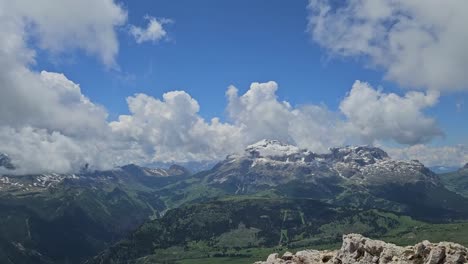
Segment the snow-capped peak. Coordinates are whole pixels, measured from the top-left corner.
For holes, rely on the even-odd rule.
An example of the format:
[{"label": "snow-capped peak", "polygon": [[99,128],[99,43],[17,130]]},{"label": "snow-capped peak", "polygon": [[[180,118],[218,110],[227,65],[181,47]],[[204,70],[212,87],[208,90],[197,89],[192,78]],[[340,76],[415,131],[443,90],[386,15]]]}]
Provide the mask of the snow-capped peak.
[{"label": "snow-capped peak", "polygon": [[307,160],[311,161],[316,159],[323,160],[327,160],[335,162],[356,163],[360,165],[366,165],[375,163],[376,161],[388,159],[389,157],[387,153],[379,148],[368,146],[349,146],[330,149],[330,153],[319,154],[311,152],[306,149],[302,149],[296,146],[284,143],[277,140],[267,140],[265,139],[248,146],[245,150],[245,152],[249,157],[258,158],[271,158],[277,160],[282,158],[291,161]]},{"label": "snow-capped peak", "polygon": [[334,160],[345,162],[356,162],[361,165],[365,165],[374,163],[379,160],[384,160],[389,158],[388,154],[384,151],[382,149],[370,146],[345,146],[347,147],[335,148],[330,148],[331,155]]},{"label": "snow-capped peak", "polygon": [[248,146],[245,150],[245,152],[251,155],[262,157],[276,157],[289,156],[302,152],[304,151],[296,146],[283,143],[277,140],[270,140],[264,139],[260,141]]}]

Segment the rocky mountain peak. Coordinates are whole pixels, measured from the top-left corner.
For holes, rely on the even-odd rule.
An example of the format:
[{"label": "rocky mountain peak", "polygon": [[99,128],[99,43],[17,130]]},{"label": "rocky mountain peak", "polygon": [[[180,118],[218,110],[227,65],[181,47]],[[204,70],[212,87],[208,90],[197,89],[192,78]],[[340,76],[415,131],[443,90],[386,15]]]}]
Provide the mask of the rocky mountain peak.
[{"label": "rocky mountain peak", "polygon": [[284,143],[277,140],[267,140],[265,139],[246,147],[245,152],[248,156],[255,158],[261,157],[266,158],[284,157],[287,156],[291,157],[298,156],[310,156],[310,155],[323,158],[330,159],[337,162],[355,162],[362,163],[362,165],[375,163],[378,160],[383,160],[389,158],[388,154],[380,148],[369,146],[348,146],[344,147],[330,148],[330,153],[322,154],[317,154],[307,150],[308,149],[302,149],[294,145]]},{"label": "rocky mountain peak", "polygon": [[387,153],[380,148],[368,146],[350,146],[334,148],[331,148],[329,153],[319,154],[310,151],[306,149],[302,149],[296,146],[284,143],[277,140],[265,140],[265,139],[248,146],[245,150],[245,156],[255,159],[258,158],[262,158],[269,160],[292,162],[298,162],[305,163],[321,161],[327,161],[333,163],[342,163],[351,164],[358,167],[373,164],[380,161],[390,159]]},{"label": "rocky mountain peak", "polygon": [[361,186],[382,186],[390,183],[400,185],[419,182],[427,182],[434,185],[438,185],[438,180],[433,173],[418,161],[403,161],[391,159],[386,152],[379,148],[370,146],[350,146],[333,148],[327,153],[320,154],[275,140],[262,140],[247,147],[243,155],[231,155],[214,167],[210,175],[210,181],[217,184],[234,185],[246,187],[244,189],[240,188],[240,192],[246,189],[254,189],[258,186],[276,186],[297,180],[317,182],[327,178],[339,181],[344,181]]},{"label": "rocky mountain peak", "polygon": [[380,148],[368,146],[346,146],[348,147],[335,148],[331,148],[330,151],[333,159],[337,161],[344,162],[355,162],[362,165],[372,164],[379,160],[383,160],[389,158],[388,154]]},{"label": "rocky mountain peak", "polygon": [[12,163],[10,158],[7,154],[1,153],[0,154],[0,168],[3,167],[6,169],[11,170],[15,170],[16,168]]},{"label": "rocky mountain peak", "polygon": [[464,169],[468,169],[468,163],[466,163],[463,168]]}]

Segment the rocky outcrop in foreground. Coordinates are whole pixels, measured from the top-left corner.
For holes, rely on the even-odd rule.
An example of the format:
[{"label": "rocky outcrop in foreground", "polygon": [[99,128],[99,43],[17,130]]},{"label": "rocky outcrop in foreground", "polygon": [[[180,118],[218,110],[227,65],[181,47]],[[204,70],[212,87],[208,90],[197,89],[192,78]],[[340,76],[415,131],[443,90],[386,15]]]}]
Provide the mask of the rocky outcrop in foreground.
[{"label": "rocky outcrop in foreground", "polygon": [[358,234],[343,235],[343,243],[340,250],[330,251],[324,251],[310,250],[300,251],[295,254],[287,252],[281,257],[277,253],[269,255],[266,261],[257,262],[254,264],[312,264],[327,263],[332,264],[373,263],[384,263],[405,264],[413,263],[417,264],[468,263],[467,257],[468,253],[468,249],[458,244],[449,242],[442,242],[434,244],[428,241],[424,241],[413,246],[402,247],[392,244],[377,240],[370,239]]}]

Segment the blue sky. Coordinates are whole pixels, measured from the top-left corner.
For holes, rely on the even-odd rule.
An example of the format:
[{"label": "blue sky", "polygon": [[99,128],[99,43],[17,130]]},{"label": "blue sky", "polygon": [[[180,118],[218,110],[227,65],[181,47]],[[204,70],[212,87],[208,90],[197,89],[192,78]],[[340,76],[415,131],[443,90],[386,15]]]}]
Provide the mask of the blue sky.
[{"label": "blue sky", "polygon": [[224,93],[229,85],[234,84],[242,90],[247,90],[251,82],[275,80],[280,84],[279,97],[297,104],[324,102],[334,109],[358,75],[371,82],[381,82],[381,74],[365,69],[352,60],[329,59],[320,47],[314,44],[306,30],[307,26],[307,1],[296,1],[289,3],[281,1],[130,1],[123,4],[129,9],[129,23],[144,26],[146,22],[142,18],[146,15],[171,18],[176,22],[166,27],[171,39],[155,44],[151,43],[137,44],[126,34],[119,34],[121,47],[117,59],[122,72],[108,71],[96,58],[73,54],[71,63],[64,62],[52,63],[47,55],[40,58],[37,68],[64,72],[69,78],[80,83],[84,93],[95,101],[105,105],[113,115],[127,112],[127,107],[124,98],[140,91],[158,97],[164,92],[172,90],[185,90],[200,102],[202,114],[207,117],[223,115],[225,104]]},{"label": "blue sky", "polygon": [[[292,125],[279,138],[291,139],[295,143],[320,150],[331,144],[359,143],[383,145],[390,149],[394,148],[403,149],[422,144],[436,152],[441,148],[468,144],[468,127],[466,123],[468,96],[468,83],[460,72],[468,70],[468,61],[450,51],[436,41],[425,43],[435,50],[427,61],[416,53],[409,62],[421,60],[421,64],[408,68],[410,78],[400,71],[391,76],[392,70],[406,68],[405,55],[387,45],[394,33],[391,28],[374,32],[378,37],[368,39],[363,49],[360,44],[364,36],[352,19],[341,21],[331,13],[318,15],[313,12],[324,6],[336,7],[328,0],[257,0],[221,1],[211,0],[189,1],[103,1],[77,3],[74,9],[64,2],[53,10],[34,5],[4,4],[11,9],[11,16],[1,15],[2,21],[11,22],[14,16],[28,18],[32,26],[17,25],[16,29],[27,36],[26,51],[35,51],[34,64],[24,64],[34,75],[43,71],[62,74],[69,80],[80,85],[79,96],[84,95],[94,104],[100,105],[108,116],[106,121],[82,121],[86,123],[98,123],[113,133],[119,130],[119,142],[130,135],[129,144],[138,144],[140,148],[134,151],[145,161],[157,161],[163,157],[175,160],[202,159],[197,153],[198,146],[221,156],[231,148],[222,132],[218,134],[222,147],[190,145],[177,151],[190,152],[190,156],[174,153],[165,155],[161,149],[175,148],[164,138],[153,141],[155,135],[135,135],[135,131],[120,131],[127,125],[137,126],[136,120],[144,120],[143,126],[153,121],[163,109],[154,107],[155,117],[130,113],[126,98],[141,93],[151,99],[164,101],[163,94],[176,90],[183,91],[186,105],[180,105],[181,109],[192,106],[190,99],[196,100],[200,106],[199,113],[189,113],[184,117],[196,122],[197,118],[204,118],[211,130],[210,118],[219,117],[221,123],[240,133],[238,138],[249,138],[242,145],[271,134],[245,134],[242,127],[260,132],[264,127],[250,127],[259,116],[273,114],[273,120],[262,120],[272,128],[276,112],[248,112],[247,93],[252,83],[274,81],[279,87],[277,91],[267,90],[277,85],[261,87],[258,91],[274,91],[275,100],[266,103],[295,116],[299,113],[305,113],[304,106],[318,106],[336,119],[331,125],[333,132],[297,136],[296,125]],[[404,120],[405,114],[385,112],[382,116],[358,117],[352,99],[359,99],[358,91],[379,94],[376,104],[385,103],[391,93],[398,95],[396,105],[403,104],[406,93],[413,91],[428,101],[409,110],[408,117],[418,120]],[[362,24],[379,25],[395,18],[383,11],[395,8],[385,0],[380,0],[368,6],[346,6],[340,17],[354,17],[353,9],[362,10]],[[63,128],[69,126],[59,115],[53,126],[26,118],[22,124],[4,122],[6,127],[14,128],[17,132],[26,127],[58,133],[80,144],[84,135],[72,135]],[[137,42],[130,32],[133,26],[145,30],[149,22],[146,17],[153,17],[159,21],[170,19],[172,23],[161,23],[166,35],[155,41]],[[407,7],[403,4],[398,8],[406,8],[416,23],[446,25],[442,19],[420,15],[418,7]],[[93,39],[94,34],[109,34],[105,43],[117,43],[119,48],[113,53],[100,43],[101,39]],[[371,87],[357,88],[355,98],[349,95],[356,80],[368,82]],[[460,69],[448,74],[431,78],[431,72],[450,69],[456,64]],[[177,137],[175,146],[197,140],[190,134]],[[344,139],[320,144],[315,142],[335,133]],[[226,92],[231,84],[238,89],[237,96],[227,100]],[[111,54],[117,65],[108,65],[102,62],[103,54]],[[349,129],[353,139],[334,130],[342,125]],[[411,40],[407,38],[399,44],[411,48],[421,39]],[[66,43],[58,50],[53,46],[67,39],[76,38],[76,43]],[[127,115],[134,119],[131,123],[119,122],[119,115]],[[307,120],[313,123],[325,118],[308,114]],[[443,30],[437,33],[441,39],[454,36]],[[246,109],[236,109],[230,104],[237,100]],[[409,151],[399,153],[403,157],[411,157],[419,155]],[[429,102],[432,91],[437,91],[437,102]],[[339,109],[346,100],[350,106],[347,112]],[[440,68],[435,68],[434,58],[446,56],[440,60]],[[170,123],[174,129],[185,127],[185,123]],[[92,145],[97,138],[86,135],[86,142]],[[327,29],[323,31],[313,21],[322,21]],[[147,128],[156,131],[163,129],[159,123]],[[231,116],[233,112],[248,116],[243,119]],[[106,9],[101,18],[97,16],[99,8]],[[50,21],[63,25],[63,29],[55,28]],[[459,10],[463,8],[453,5],[448,10]],[[463,40],[454,39],[450,42],[463,44]],[[386,127],[401,131],[385,132]],[[19,94],[19,100],[32,99]],[[368,120],[384,121],[372,125]],[[381,15],[380,20],[374,20],[374,14]],[[282,101],[287,101],[291,107],[282,105]],[[59,106],[61,100],[50,104]],[[122,157],[122,162],[133,161]],[[389,109],[395,109],[395,105],[389,104]],[[88,32],[96,25],[95,32]],[[71,161],[67,168],[74,168]],[[318,137],[313,143],[310,137]],[[205,159],[211,155],[200,155]],[[461,21],[465,18],[454,16]]]},{"label": "blue sky", "polygon": [[[206,118],[218,117],[225,118],[225,91],[231,83],[244,92],[254,82],[276,81],[279,85],[278,97],[295,105],[322,103],[335,110],[356,79],[368,82],[375,86],[382,86],[386,92],[405,93],[405,89],[392,82],[386,81],[381,70],[368,67],[357,58],[342,58],[330,55],[313,41],[307,30],[307,1],[258,0],[220,1],[213,0],[191,1],[124,1],[120,2],[128,11],[128,20],[130,24],[145,26],[144,15],[174,19],[174,23],[167,26],[169,39],[154,43],[137,44],[124,32],[119,34],[120,49],[117,59],[120,71],[106,69],[96,58],[88,56],[83,52],[74,52],[59,59],[51,59],[47,52],[38,57],[36,68],[62,72],[69,78],[80,84],[84,94],[108,109],[111,119],[129,112],[125,98],[136,93],[144,93],[157,97],[170,90],[185,90],[199,102],[201,115]],[[450,144],[467,143],[468,126],[463,126],[467,113],[466,106],[457,111],[456,104],[467,101],[466,91],[444,95],[438,105],[427,111],[436,117],[446,134],[444,141]]]}]

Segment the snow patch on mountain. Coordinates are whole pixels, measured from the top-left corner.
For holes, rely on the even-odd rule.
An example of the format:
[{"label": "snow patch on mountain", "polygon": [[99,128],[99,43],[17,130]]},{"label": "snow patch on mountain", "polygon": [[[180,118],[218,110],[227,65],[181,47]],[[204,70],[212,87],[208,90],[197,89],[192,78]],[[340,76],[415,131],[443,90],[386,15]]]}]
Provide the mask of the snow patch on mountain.
[{"label": "snow patch on mountain", "polygon": [[321,154],[315,153],[305,149],[301,149],[293,145],[286,144],[276,140],[268,140],[264,139],[247,147],[244,152],[244,154],[228,156],[228,159],[231,163],[240,158],[246,158],[253,159],[253,166],[264,163],[270,163],[271,165],[283,163],[303,163],[310,164],[325,163],[330,164],[332,163],[341,168],[345,163],[347,167],[352,167],[357,168],[390,159],[386,152],[378,148],[367,146],[349,146],[338,148],[331,148],[329,153]]},{"label": "snow patch on mountain", "polygon": [[328,153],[316,153],[274,140],[262,140],[247,147],[243,154],[231,155],[217,165],[213,170],[210,177],[213,182],[222,184],[232,182],[240,182],[244,185],[264,185],[273,186],[283,184],[295,180],[315,182],[328,178],[340,179],[346,182],[370,185],[392,183],[412,183],[426,180],[433,183],[437,181],[436,175],[418,161],[404,161],[394,160],[382,149],[370,146],[349,146],[330,149]]},{"label": "snow patch on mountain", "polygon": [[257,155],[260,157],[269,157],[286,156],[296,154],[301,154],[302,150],[295,146],[286,144],[281,142],[277,140],[267,140],[265,139],[253,144],[246,147],[245,152],[249,153],[253,155]]}]

